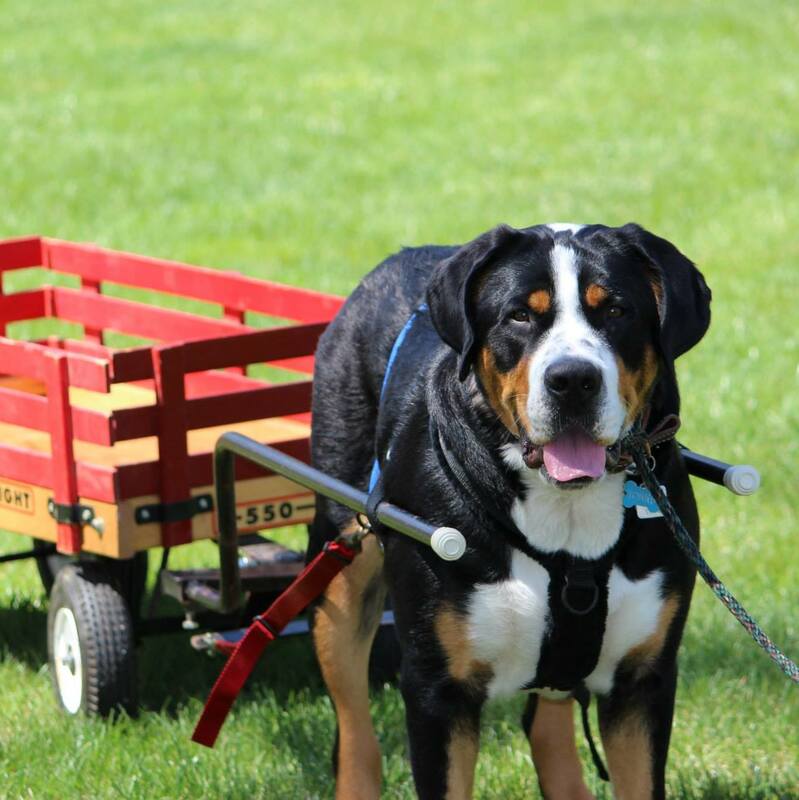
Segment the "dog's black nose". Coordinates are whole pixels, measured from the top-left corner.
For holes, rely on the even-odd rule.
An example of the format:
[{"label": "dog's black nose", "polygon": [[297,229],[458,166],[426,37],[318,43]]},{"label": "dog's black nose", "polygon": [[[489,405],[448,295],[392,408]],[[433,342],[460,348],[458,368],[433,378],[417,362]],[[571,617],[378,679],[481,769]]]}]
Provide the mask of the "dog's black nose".
[{"label": "dog's black nose", "polygon": [[598,395],[602,384],[602,375],[600,369],[592,363],[586,360],[577,358],[562,358],[549,365],[544,374],[544,383],[548,392],[562,404],[578,408],[591,401]]}]

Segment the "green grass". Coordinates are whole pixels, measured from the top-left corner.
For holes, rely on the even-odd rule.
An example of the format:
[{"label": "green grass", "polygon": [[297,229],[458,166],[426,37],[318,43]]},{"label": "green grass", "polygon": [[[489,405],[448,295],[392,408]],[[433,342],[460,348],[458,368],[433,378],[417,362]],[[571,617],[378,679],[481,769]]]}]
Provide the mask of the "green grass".
[{"label": "green grass", "polygon": [[[780,645],[799,658],[796,472],[799,461],[799,336],[796,331],[799,197],[799,7],[793,2],[682,0],[660,4],[613,0],[514,2],[294,3],[257,0],[98,3],[4,0],[0,64],[0,236],[40,233],[227,268],[325,290],[347,292],[370,266],[402,244],[463,241],[499,221],[522,225],[549,220],[640,222],[674,241],[701,265],[714,291],[714,321],[706,340],[679,365],[684,394],[684,441],[702,452],[754,463],[763,471],[763,490],[751,499],[736,499],[716,487],[698,486],[707,558]],[[140,653],[144,713],[135,721],[68,720],[55,710],[45,660],[45,601],[30,564],[3,566],[0,598],[0,797],[261,798],[332,797],[328,757],[334,718],[305,641],[279,642],[238,704],[214,753],[189,744],[188,736],[219,665],[191,653],[184,637],[145,641]],[[705,800],[799,798],[799,696],[704,587],[698,586],[684,644],[669,777],[670,796]],[[536,797],[535,779],[518,726],[519,702],[506,702],[487,711],[477,778],[478,797]],[[411,797],[400,697],[389,687],[374,699],[389,797]],[[22,541],[3,533],[0,548],[10,550]]]}]

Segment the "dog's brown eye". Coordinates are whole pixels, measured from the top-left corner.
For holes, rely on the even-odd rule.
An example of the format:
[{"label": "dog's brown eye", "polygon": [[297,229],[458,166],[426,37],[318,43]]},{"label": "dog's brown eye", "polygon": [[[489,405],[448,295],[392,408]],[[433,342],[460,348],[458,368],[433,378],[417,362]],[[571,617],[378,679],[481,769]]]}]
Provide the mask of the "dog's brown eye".
[{"label": "dog's brown eye", "polygon": [[525,323],[530,321],[530,312],[524,309],[518,309],[513,311],[510,315],[510,319],[516,322]]},{"label": "dog's brown eye", "polygon": [[607,313],[608,317],[613,318],[617,318],[622,317],[625,313],[625,309],[621,306],[617,304],[612,304],[608,306]]}]

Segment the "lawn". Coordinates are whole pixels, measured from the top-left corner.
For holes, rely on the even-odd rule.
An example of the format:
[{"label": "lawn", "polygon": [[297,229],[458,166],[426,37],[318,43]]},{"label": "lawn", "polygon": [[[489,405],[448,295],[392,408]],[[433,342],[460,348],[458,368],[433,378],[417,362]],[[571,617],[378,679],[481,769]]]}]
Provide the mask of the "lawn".
[{"label": "lawn", "polygon": [[[697,485],[708,561],[787,653],[799,658],[799,577],[796,472],[799,467],[799,335],[796,328],[799,255],[799,6],[792,2],[681,0],[659,4],[617,0],[574,2],[416,2],[143,1],[4,0],[0,62],[0,237],[40,233],[225,268],[344,294],[371,265],[402,244],[463,241],[499,221],[522,225],[551,220],[639,222],[674,241],[701,266],[714,292],[714,323],[702,344],[680,362],[685,444],[718,457],[757,464],[764,488],[752,498],[736,498],[715,486]],[[137,720],[67,719],[56,711],[45,663],[46,600],[30,563],[0,566],[0,798],[332,798],[329,755],[334,721],[306,640],[278,642],[240,700],[213,753],[189,743],[189,734],[220,664],[190,652],[185,636],[145,641],[140,651],[143,712]],[[799,798],[799,695],[704,586],[699,585],[685,637],[669,775],[670,796],[695,800]],[[536,781],[518,725],[519,703],[508,701],[486,711],[476,796],[537,797]],[[374,710],[383,747],[386,797],[412,797],[399,694],[389,685],[374,698]],[[177,554],[186,565],[212,556],[202,546]],[[23,540],[0,532],[0,549],[16,549]],[[604,799],[610,795],[589,770],[591,784]]]}]

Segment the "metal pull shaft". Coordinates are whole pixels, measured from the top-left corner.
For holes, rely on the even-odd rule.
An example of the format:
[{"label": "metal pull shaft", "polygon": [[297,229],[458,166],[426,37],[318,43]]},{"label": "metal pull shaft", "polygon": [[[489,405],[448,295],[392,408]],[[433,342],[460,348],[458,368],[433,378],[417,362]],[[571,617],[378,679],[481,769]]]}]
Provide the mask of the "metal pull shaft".
[{"label": "metal pull shaft", "polygon": [[[366,511],[367,494],[310,466],[294,457],[235,432],[229,432],[221,436],[217,442],[214,454],[214,473],[219,535],[221,586],[220,610],[227,612],[238,607],[241,593],[241,585],[238,564],[238,541],[235,492],[235,458],[240,457],[288,478],[359,513]],[[440,558],[450,561],[459,559],[465,553],[466,545],[463,535],[454,528],[434,526],[388,502],[381,502],[377,509],[377,519],[389,528],[431,547]]]},{"label": "metal pull shaft", "polygon": [[725,487],[734,494],[743,496],[750,495],[756,492],[760,485],[760,475],[757,469],[750,465],[732,465],[694,452],[686,448],[682,448],[681,452],[689,473],[694,476]]}]

